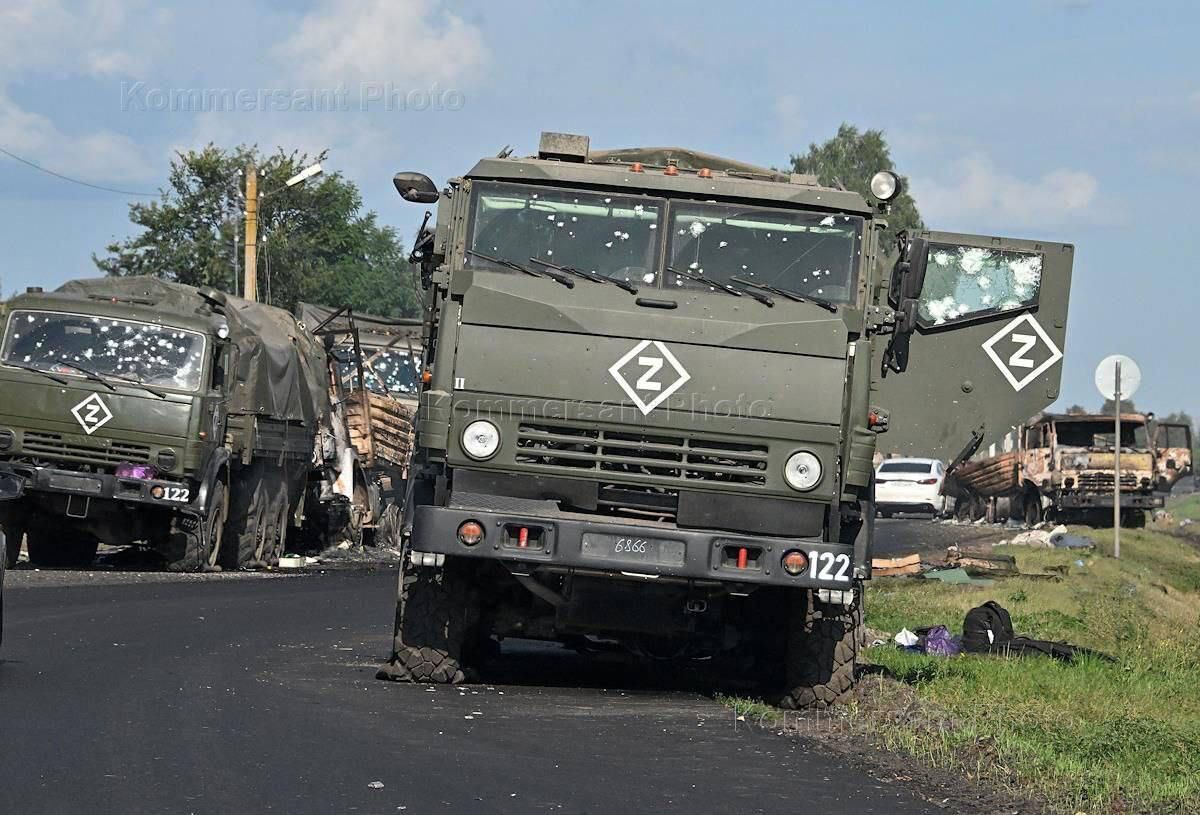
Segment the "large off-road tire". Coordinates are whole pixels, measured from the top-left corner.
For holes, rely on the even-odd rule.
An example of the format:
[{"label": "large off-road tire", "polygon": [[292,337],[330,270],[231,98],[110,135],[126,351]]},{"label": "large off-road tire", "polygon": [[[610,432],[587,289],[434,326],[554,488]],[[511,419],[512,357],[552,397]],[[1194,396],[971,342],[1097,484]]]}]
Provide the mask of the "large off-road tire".
[{"label": "large off-road tire", "polygon": [[26,529],[26,544],[31,564],[36,567],[57,568],[86,568],[93,564],[100,541],[93,536],[75,528],[54,529],[47,525],[37,524]]},{"label": "large off-road tire", "polygon": [[409,562],[407,550],[402,562],[399,593],[395,623],[394,650],[390,659],[378,672],[377,677],[386,680],[454,684],[465,680],[464,650],[471,634],[473,613],[468,575],[462,563],[450,559],[442,568],[414,566]]},{"label": "large off-road tire", "polygon": [[14,567],[17,563],[25,534],[25,527],[14,524],[5,524],[0,526],[5,539],[5,545],[3,555],[5,565],[9,568]]},{"label": "large off-road tire", "polygon": [[267,559],[275,544],[275,524],[278,511],[279,496],[287,494],[283,473],[275,468],[259,463],[237,474],[229,518],[228,531],[229,545],[222,561],[226,568],[247,570],[267,567]]},{"label": "large off-road tire", "polygon": [[1022,500],[1022,510],[1024,523],[1031,528],[1036,526],[1043,521],[1043,510],[1040,493],[1035,489],[1029,489],[1025,491]]},{"label": "large off-road tire", "polygon": [[163,551],[167,570],[175,572],[208,571],[221,571],[220,564],[226,536],[225,531],[229,512],[230,496],[224,481],[217,480],[210,487],[207,504],[206,515],[201,519],[179,513],[173,517]]},{"label": "large off-road tire", "polygon": [[823,710],[848,700],[854,688],[858,652],[862,642],[862,583],[855,583],[855,602],[850,607],[820,602],[815,591],[789,591],[785,651],[785,686],[777,704],[786,709],[810,709]]}]

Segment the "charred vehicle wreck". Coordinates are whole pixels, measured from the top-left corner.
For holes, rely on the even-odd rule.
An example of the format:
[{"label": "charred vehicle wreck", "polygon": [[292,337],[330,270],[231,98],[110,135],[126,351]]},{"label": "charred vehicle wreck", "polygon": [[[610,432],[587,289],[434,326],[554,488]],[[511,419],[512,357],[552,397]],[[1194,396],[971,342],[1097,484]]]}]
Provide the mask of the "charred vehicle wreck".
[{"label": "charred vehicle wreck", "polygon": [[[949,476],[945,491],[956,499],[956,512],[962,519],[1019,519],[1032,526],[1044,520],[1112,525],[1115,479],[1115,417],[1103,415],[1044,414],[1006,435],[979,457],[963,463]],[[1178,480],[1192,473],[1192,430],[1187,424],[1155,422],[1152,415],[1123,414],[1121,418],[1121,489],[1122,525],[1144,526],[1147,512],[1165,506],[1166,498]]]},{"label": "charred vehicle wreck", "polygon": [[[872,459],[881,433],[935,456],[1044,408],[1057,391],[1072,255],[1069,245],[933,232],[907,236],[897,256],[880,238],[900,180],[888,172],[874,177],[874,199],[752,165],[673,147],[591,152],[586,137],[544,134],[538,156],[486,158],[441,190],[420,173],[397,174],[395,186],[407,200],[438,205],[436,226],[422,229],[416,245],[425,292],[424,375],[404,520],[405,543],[392,659],[379,672],[382,678],[456,683],[504,637],[541,638],[586,647],[604,642],[658,658],[705,659],[757,684],[785,707],[824,706],[843,700],[853,685],[862,613],[862,581],[870,577],[874,506]],[[1030,371],[1006,363],[1023,349],[1038,368],[1021,389],[1010,384]],[[1032,321],[1047,347],[1024,345]]]}]

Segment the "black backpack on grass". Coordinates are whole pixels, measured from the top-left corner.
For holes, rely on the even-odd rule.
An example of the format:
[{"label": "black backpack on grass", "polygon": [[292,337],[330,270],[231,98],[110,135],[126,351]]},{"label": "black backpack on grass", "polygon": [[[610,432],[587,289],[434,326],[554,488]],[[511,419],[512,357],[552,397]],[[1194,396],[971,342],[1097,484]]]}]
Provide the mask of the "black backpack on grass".
[{"label": "black backpack on grass", "polygon": [[989,601],[984,604],[970,610],[965,617],[963,629],[962,646],[966,652],[985,653],[992,651],[994,647],[1011,641],[1015,636],[1009,612],[996,601]]},{"label": "black backpack on grass", "polygon": [[1035,654],[1046,655],[1062,661],[1070,661],[1080,656],[1089,656],[1106,662],[1117,662],[1113,657],[1089,649],[1063,642],[1054,642],[1015,636],[1009,612],[995,601],[990,601],[970,610],[965,617],[961,645],[965,652],[1017,656]]}]

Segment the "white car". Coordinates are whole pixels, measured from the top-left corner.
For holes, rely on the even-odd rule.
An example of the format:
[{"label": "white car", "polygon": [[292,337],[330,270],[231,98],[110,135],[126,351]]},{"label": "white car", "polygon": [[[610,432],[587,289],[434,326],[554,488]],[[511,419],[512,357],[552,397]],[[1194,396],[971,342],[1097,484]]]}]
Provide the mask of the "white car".
[{"label": "white car", "polygon": [[882,462],[876,470],[876,506],[879,516],[886,518],[897,512],[926,513],[939,517],[946,514],[949,503],[948,498],[941,493],[945,475],[945,467],[940,460],[925,458],[892,458]]}]

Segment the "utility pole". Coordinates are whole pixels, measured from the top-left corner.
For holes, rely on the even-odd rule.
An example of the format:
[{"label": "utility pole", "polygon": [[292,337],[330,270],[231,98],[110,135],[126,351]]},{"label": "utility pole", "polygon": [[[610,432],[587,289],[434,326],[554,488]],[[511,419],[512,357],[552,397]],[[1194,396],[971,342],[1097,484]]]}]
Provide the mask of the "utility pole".
[{"label": "utility pole", "polygon": [[246,169],[245,210],[245,253],[243,298],[252,301],[257,301],[257,247],[258,211],[257,170],[253,164],[248,164]]},{"label": "utility pole", "polygon": [[1121,509],[1120,505],[1121,487],[1121,403],[1122,399],[1121,366],[1121,359],[1115,360],[1114,394],[1115,429],[1114,444],[1114,492],[1113,513],[1114,535],[1114,557],[1120,559],[1120,551]]}]

